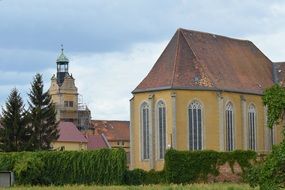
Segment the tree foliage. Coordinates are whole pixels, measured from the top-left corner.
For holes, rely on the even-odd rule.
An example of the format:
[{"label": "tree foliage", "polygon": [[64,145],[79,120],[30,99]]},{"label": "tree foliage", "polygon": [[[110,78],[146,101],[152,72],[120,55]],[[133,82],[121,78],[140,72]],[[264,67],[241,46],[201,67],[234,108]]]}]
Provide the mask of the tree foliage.
[{"label": "tree foliage", "polygon": [[259,186],[261,190],[277,190],[285,187],[285,144],[283,141],[281,144],[277,145],[274,146],[272,152],[267,156],[265,161],[255,165],[247,171],[246,176],[247,182],[253,187]]},{"label": "tree foliage", "polygon": [[26,149],[27,140],[26,119],[26,112],[24,108],[24,104],[20,95],[17,89],[13,89],[10,94],[5,105],[5,108],[2,109],[2,116],[1,121],[0,121],[2,126],[0,129],[0,150],[9,152],[14,151],[22,151]]},{"label": "tree foliage", "polygon": [[31,133],[29,150],[46,150],[51,149],[51,142],[55,140],[59,137],[57,126],[58,124],[56,121],[56,112],[55,107],[51,100],[51,96],[46,92],[44,92],[44,89],[42,77],[39,73],[34,78],[34,80],[31,85],[31,90],[29,94],[28,93],[29,99],[29,112],[28,117],[29,123],[28,127]]},{"label": "tree foliage", "polygon": [[264,105],[266,105],[268,110],[268,127],[272,128],[275,124],[279,124],[279,122],[283,119],[284,115],[285,107],[285,88],[277,84],[276,84],[270,88],[265,90],[263,98]]}]

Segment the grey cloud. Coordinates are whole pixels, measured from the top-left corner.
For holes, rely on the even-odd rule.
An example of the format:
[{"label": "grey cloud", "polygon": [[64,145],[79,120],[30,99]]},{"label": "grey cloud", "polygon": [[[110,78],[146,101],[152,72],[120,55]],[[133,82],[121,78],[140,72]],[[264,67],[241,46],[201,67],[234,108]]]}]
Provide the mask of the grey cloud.
[{"label": "grey cloud", "polygon": [[[236,1],[209,0],[193,1],[172,0],[160,1],[133,1],[129,0],[115,1],[109,1],[101,0],[95,1],[87,0],[83,1],[77,0],[63,0],[59,1],[43,0],[39,1],[35,0],[9,0],[0,3],[0,30],[3,38],[0,38],[0,46],[6,48],[14,48],[39,49],[49,51],[54,51],[55,45],[64,44],[72,51],[84,52],[89,51],[106,52],[120,50],[127,48],[134,43],[149,41],[161,41],[170,38],[177,28],[181,27],[231,35],[235,36],[248,35],[255,32],[260,33],[271,29],[275,23],[280,24],[281,18],[272,20],[268,23],[265,18],[272,15],[268,10],[269,2],[278,3],[278,1],[250,1],[246,0]],[[266,23],[271,27],[262,27]]]}]

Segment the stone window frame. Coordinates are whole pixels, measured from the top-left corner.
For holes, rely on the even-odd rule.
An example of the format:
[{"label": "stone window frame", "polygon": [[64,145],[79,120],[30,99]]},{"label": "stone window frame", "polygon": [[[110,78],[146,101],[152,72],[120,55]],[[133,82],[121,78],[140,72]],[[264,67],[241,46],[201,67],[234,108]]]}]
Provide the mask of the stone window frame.
[{"label": "stone window frame", "polygon": [[[157,154],[156,159],[159,160],[163,160],[165,156],[165,154],[167,147],[167,107],[165,101],[161,99],[159,99],[156,104],[156,152]],[[160,117],[159,110],[161,107],[161,105],[164,109],[164,139],[164,147],[161,147],[160,140],[161,135],[160,130]],[[164,148],[162,155],[161,154],[161,149],[162,149]]]},{"label": "stone window frame", "polygon": [[[250,150],[254,150],[254,152],[257,148],[257,115],[257,111],[256,106],[252,103],[250,103],[248,107],[248,122],[247,120],[248,128],[248,149]],[[252,140],[254,136],[254,140],[252,142]]]},{"label": "stone window frame", "polygon": [[[140,109],[140,137],[141,159],[142,161],[146,161],[150,159],[150,105],[145,101],[141,104]],[[144,118],[144,116],[147,116],[147,118]],[[146,111],[146,113],[143,112]],[[146,122],[143,121],[146,120]]]},{"label": "stone window frame", "polygon": [[[192,150],[203,150],[204,148],[204,121],[203,123],[204,115],[204,107],[202,101],[201,101],[197,99],[193,99],[188,105],[187,108],[187,139],[187,144],[188,150],[194,151]],[[197,142],[200,142],[200,146],[199,148],[197,144],[197,146],[195,149],[194,144],[192,145],[193,149],[191,149],[190,142],[191,144],[190,137],[190,109],[194,102],[195,103],[199,103],[198,108],[200,108],[200,116],[201,122],[200,120],[201,130],[201,139],[199,140],[197,136]],[[191,134],[193,134],[192,136],[195,134],[193,133]],[[192,124],[194,121],[193,119]],[[194,129],[193,127],[192,132]],[[192,141],[193,143],[195,142],[193,141]],[[198,121],[197,124],[198,126]]]},{"label": "stone window frame", "polygon": [[[233,105],[232,101],[228,101],[225,105],[225,112],[224,110],[225,118],[225,150],[227,151],[231,151],[235,150],[235,116],[234,103]],[[229,126],[230,128],[232,130],[229,130]],[[231,141],[227,140],[230,139],[231,139]],[[229,134],[230,132],[231,134],[231,135]],[[231,125],[228,125],[229,124]]]}]

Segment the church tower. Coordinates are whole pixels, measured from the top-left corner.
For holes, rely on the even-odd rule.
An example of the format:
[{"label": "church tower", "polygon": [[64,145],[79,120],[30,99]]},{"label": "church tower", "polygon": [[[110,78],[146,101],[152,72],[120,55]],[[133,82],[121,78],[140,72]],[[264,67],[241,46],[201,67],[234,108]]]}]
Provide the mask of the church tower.
[{"label": "church tower", "polygon": [[68,70],[69,68],[69,61],[67,57],[65,55],[62,47],[61,52],[56,61],[57,67],[57,74],[52,76],[51,81],[51,85],[49,89],[49,92],[54,103],[56,107],[57,113],[57,120],[64,121],[68,121],[72,122],[76,125],[78,126],[78,91],[76,86],[75,85],[75,79],[70,75]]}]

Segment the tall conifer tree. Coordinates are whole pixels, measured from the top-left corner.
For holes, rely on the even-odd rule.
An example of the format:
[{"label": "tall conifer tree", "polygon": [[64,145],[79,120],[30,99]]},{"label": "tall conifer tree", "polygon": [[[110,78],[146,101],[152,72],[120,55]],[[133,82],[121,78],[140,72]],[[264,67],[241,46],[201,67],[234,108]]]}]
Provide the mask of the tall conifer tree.
[{"label": "tall conifer tree", "polygon": [[9,152],[14,151],[21,151],[25,150],[27,144],[28,138],[27,140],[26,119],[26,111],[25,111],[23,102],[17,89],[13,89],[10,94],[5,105],[5,110],[3,107],[2,112],[2,117],[0,121],[0,122],[2,126],[0,129],[0,149],[3,151]]},{"label": "tall conifer tree", "polygon": [[51,143],[59,138],[59,133],[57,127],[58,123],[56,121],[56,112],[55,107],[51,100],[51,96],[46,92],[44,92],[44,88],[41,74],[36,74],[33,81],[31,85],[31,90],[29,94],[28,93],[29,99],[29,128],[31,132],[30,145],[30,150],[46,150],[51,149]]}]

